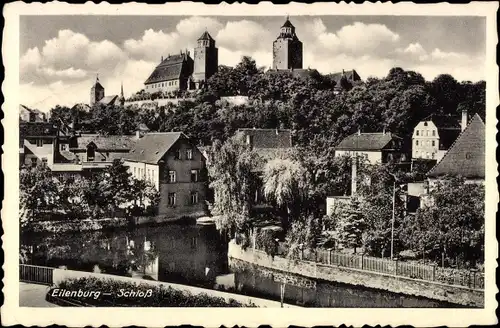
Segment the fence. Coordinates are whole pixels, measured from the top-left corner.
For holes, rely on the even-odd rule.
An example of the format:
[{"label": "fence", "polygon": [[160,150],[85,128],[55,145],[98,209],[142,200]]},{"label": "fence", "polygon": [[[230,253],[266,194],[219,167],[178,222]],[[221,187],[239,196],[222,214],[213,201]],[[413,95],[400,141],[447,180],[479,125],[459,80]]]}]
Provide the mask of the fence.
[{"label": "fence", "polygon": [[[428,265],[373,257],[362,255],[340,253],[325,249],[317,249],[314,251],[303,249],[299,255],[300,259],[330,265],[356,269],[404,277],[429,281],[434,281],[446,284],[453,285],[463,286],[471,288],[484,289],[484,274],[479,272],[464,270],[458,270],[443,268],[433,265]],[[284,254],[284,250],[280,246],[278,249],[278,254]]]},{"label": "fence", "polygon": [[23,282],[33,283],[47,285],[53,285],[53,272],[54,268],[38,266],[30,265],[20,264],[20,270],[19,268],[20,277],[20,281]]}]

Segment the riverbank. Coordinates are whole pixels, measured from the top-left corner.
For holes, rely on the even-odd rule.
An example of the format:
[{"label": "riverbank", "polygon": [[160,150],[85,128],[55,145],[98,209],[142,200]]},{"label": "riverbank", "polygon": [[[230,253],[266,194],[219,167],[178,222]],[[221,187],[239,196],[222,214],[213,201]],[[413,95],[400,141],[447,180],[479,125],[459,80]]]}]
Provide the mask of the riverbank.
[{"label": "riverbank", "polygon": [[[281,307],[281,303],[274,301],[253,297],[214,290],[179,284],[142,279],[133,278],[99,273],[86,272],[71,270],[57,269],[53,269],[53,284],[58,285],[68,280],[83,278],[93,278],[105,280],[110,280],[118,282],[130,283],[138,285],[149,285],[155,287],[172,288],[172,289],[195,295],[205,294],[211,297],[223,298],[227,302],[236,301],[242,304],[251,304],[258,307],[271,308]],[[298,307],[288,304],[283,304],[283,307]]]},{"label": "riverbank", "polygon": [[230,265],[235,265],[235,262],[241,261],[257,266],[316,280],[321,280],[345,284],[353,286],[357,286],[394,293],[419,297],[470,307],[484,307],[484,291],[480,290],[409,278],[337,266],[328,265],[304,260],[291,260],[278,256],[272,257],[261,251],[250,249],[244,250],[233,241],[229,243],[228,254]]}]

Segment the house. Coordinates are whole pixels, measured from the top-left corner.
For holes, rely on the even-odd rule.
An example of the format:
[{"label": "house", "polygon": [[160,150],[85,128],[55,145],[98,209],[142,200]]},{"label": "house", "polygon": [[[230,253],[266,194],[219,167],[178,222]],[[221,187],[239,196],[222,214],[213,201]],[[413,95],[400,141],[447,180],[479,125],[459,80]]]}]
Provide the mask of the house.
[{"label": "house", "polygon": [[374,133],[361,133],[359,130],[358,132],[348,136],[339,143],[335,149],[335,156],[361,156],[366,158],[369,164],[394,162],[395,163],[404,163],[409,162],[409,152],[402,138],[390,132]]},{"label": "house", "polygon": [[206,183],[206,165],[204,156],[189,138],[181,132],[167,132],[163,133],[149,133],[137,140],[131,151],[124,156],[124,160],[134,178],[150,181],[160,193],[160,200],[158,210],[158,217],[162,219],[173,220],[185,217],[199,217],[205,215]]},{"label": "house", "polygon": [[485,175],[485,125],[480,116],[476,113],[469,123],[439,162],[427,173],[430,189],[434,183],[445,176],[460,176],[466,179],[466,183],[484,183]]},{"label": "house", "polygon": [[20,166],[27,166],[34,167],[43,165],[44,166],[52,166],[58,148],[60,131],[52,123],[42,122],[19,122],[19,140]]},{"label": "house", "polygon": [[334,92],[339,93],[346,90],[350,90],[356,82],[361,81],[359,74],[354,69],[346,71],[343,68],[342,72],[331,73],[326,75],[329,78],[335,83]]},{"label": "house", "polygon": [[82,165],[82,169],[102,169],[112,164],[114,160],[120,160],[132,149],[135,142],[135,136],[121,135],[112,135],[104,136],[96,134],[82,134],[71,138],[68,147],[60,150],[62,154],[64,154],[75,163]]},{"label": "house", "polygon": [[434,160],[439,161],[444,155],[463,130],[467,125],[467,112],[463,111],[461,120],[452,116],[436,115],[432,115],[420,121],[414,129],[412,136],[412,159],[417,159]]},{"label": "house", "polygon": [[39,110],[38,109],[34,109],[28,108],[29,107],[23,105],[19,105],[19,118],[20,122],[47,122],[47,115]]}]

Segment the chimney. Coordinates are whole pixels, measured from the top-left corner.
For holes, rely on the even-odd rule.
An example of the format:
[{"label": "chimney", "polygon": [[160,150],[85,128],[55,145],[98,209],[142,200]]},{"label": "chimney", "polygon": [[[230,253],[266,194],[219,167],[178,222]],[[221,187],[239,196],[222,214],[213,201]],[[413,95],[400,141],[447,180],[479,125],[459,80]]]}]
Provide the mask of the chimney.
[{"label": "chimney", "polygon": [[358,136],[361,135],[361,131],[359,128],[357,134]]},{"label": "chimney", "polygon": [[467,110],[462,110],[461,128],[461,131],[464,131],[468,123],[468,114]]},{"label": "chimney", "polygon": [[386,130],[384,126],[383,131],[383,135],[387,134],[386,133]]},{"label": "chimney", "polygon": [[164,59],[162,55],[161,57],[161,61],[162,63]]},{"label": "chimney", "polygon": [[351,183],[351,196],[352,196],[356,195],[357,191],[357,153],[356,155],[355,153],[354,158],[352,158],[352,164]]}]

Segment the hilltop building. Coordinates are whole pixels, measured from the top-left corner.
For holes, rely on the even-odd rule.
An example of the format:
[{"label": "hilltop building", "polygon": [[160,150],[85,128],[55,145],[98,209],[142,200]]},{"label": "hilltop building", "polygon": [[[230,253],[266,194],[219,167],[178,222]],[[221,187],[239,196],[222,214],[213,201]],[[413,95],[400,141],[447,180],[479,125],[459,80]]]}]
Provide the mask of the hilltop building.
[{"label": "hilltop building", "polygon": [[91,107],[95,105],[101,105],[108,106],[121,104],[122,106],[124,105],[123,84],[121,87],[121,95],[113,95],[105,96],[105,89],[100,82],[97,75],[95,84],[91,87],[90,94],[90,105]]},{"label": "hilltop building", "polygon": [[206,30],[197,41],[197,46],[194,51],[194,59],[190,56],[190,52],[185,50],[176,55],[169,55],[165,58],[161,57],[160,64],[157,66],[144,83],[146,92],[150,93],[175,91],[180,90],[198,89],[202,87],[209,78],[217,72],[218,66],[218,49],[214,40]]},{"label": "hilltop building", "polygon": [[356,82],[361,81],[359,74],[354,69],[346,71],[343,68],[342,72],[327,74],[326,76],[335,82],[334,92],[338,93],[350,90]]},{"label": "hilltop building", "polygon": [[280,29],[280,33],[276,40],[273,43],[273,70],[278,70],[303,69],[303,45],[296,35],[294,26],[290,21],[288,16],[285,22]]}]

